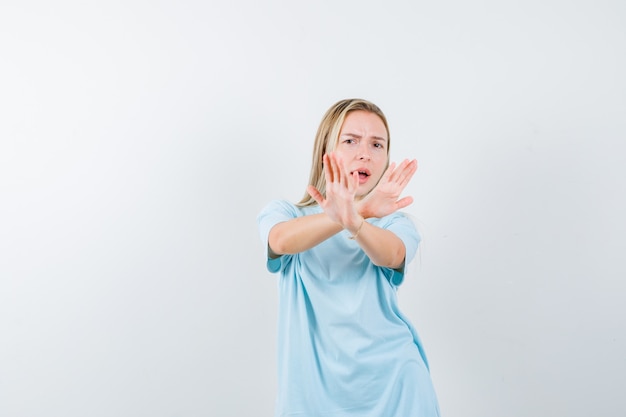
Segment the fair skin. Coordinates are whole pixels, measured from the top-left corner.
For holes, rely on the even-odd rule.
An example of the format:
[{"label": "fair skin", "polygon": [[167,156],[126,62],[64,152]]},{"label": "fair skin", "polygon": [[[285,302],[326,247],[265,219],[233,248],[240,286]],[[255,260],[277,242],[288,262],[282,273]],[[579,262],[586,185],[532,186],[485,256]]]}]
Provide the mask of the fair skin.
[{"label": "fair skin", "polygon": [[399,165],[391,164],[386,170],[388,138],[386,129],[382,121],[376,114],[360,110],[348,113],[342,126],[335,151],[323,157],[326,185],[326,197],[311,185],[306,189],[323,210],[323,213],[300,217],[275,225],[269,233],[270,255],[276,257],[285,254],[294,254],[310,249],[344,229],[356,236],[355,240],[375,265],[399,269],[404,265],[405,247],[401,240],[393,233],[364,221],[371,217],[383,217],[407,206],[414,200],[410,197],[399,197],[417,169],[417,162],[405,160]]}]

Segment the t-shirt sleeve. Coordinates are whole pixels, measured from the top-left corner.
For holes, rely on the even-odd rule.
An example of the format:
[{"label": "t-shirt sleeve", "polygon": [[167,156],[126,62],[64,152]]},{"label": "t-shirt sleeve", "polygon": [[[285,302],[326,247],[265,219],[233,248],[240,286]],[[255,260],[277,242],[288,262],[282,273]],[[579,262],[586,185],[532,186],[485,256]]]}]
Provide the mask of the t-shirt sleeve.
[{"label": "t-shirt sleeve", "polygon": [[273,200],[258,213],[257,220],[260,236],[266,252],[267,266],[268,270],[273,273],[282,269],[291,259],[293,255],[282,255],[276,258],[270,258],[269,253],[269,235],[270,231],[276,224],[293,219],[299,215],[296,206],[287,201],[281,200]]},{"label": "t-shirt sleeve", "polygon": [[401,239],[405,247],[405,261],[402,270],[389,269],[389,280],[393,286],[399,286],[402,282],[404,278],[406,266],[414,259],[421,239],[419,234],[413,222],[405,213],[397,212],[385,219],[384,224],[381,225],[382,228],[392,231],[397,236]]}]

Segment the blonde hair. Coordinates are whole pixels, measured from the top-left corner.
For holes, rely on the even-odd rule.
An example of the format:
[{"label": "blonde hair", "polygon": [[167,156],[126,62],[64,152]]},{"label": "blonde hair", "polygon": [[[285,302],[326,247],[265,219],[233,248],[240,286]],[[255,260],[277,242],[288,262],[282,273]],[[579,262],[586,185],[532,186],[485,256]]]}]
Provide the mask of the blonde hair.
[{"label": "blonde hair", "polygon": [[[314,145],[311,170],[309,180],[309,185],[313,185],[321,194],[325,196],[326,181],[323,166],[323,156],[328,153],[332,152],[336,148],[342,125],[348,113],[359,110],[367,111],[377,115],[382,121],[386,129],[388,138],[387,149],[387,166],[389,162],[389,149],[390,142],[389,129],[386,117],[378,106],[366,100],[360,99],[345,99],[337,102],[326,112],[321,121],[316,134]],[[305,191],[303,198],[296,205],[303,207],[317,204],[315,200]]]}]

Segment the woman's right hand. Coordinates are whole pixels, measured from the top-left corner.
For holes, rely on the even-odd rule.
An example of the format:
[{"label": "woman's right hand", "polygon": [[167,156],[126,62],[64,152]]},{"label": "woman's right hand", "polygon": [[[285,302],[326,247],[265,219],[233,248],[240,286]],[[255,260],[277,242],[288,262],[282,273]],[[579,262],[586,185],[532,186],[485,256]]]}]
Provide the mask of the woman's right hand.
[{"label": "woman's right hand", "polygon": [[344,228],[354,233],[362,223],[363,217],[358,213],[355,197],[358,185],[358,172],[351,174],[343,167],[343,162],[338,155],[332,153],[323,155],[324,168],[326,183],[325,197],[314,187],[310,185],[306,190],[316,201],[330,219],[339,224]]}]

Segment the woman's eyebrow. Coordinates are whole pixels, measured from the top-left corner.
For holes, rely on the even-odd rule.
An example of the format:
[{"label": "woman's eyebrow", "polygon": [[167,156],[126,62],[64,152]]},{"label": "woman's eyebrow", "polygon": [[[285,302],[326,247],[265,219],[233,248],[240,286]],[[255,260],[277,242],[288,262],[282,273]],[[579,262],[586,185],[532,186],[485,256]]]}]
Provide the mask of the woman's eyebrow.
[{"label": "woman's eyebrow", "polygon": [[[363,137],[360,135],[355,133],[345,132],[347,133],[342,133],[341,136],[347,136],[360,139]],[[375,136],[371,136],[372,139],[386,142],[387,140],[387,138],[385,137]]]}]

